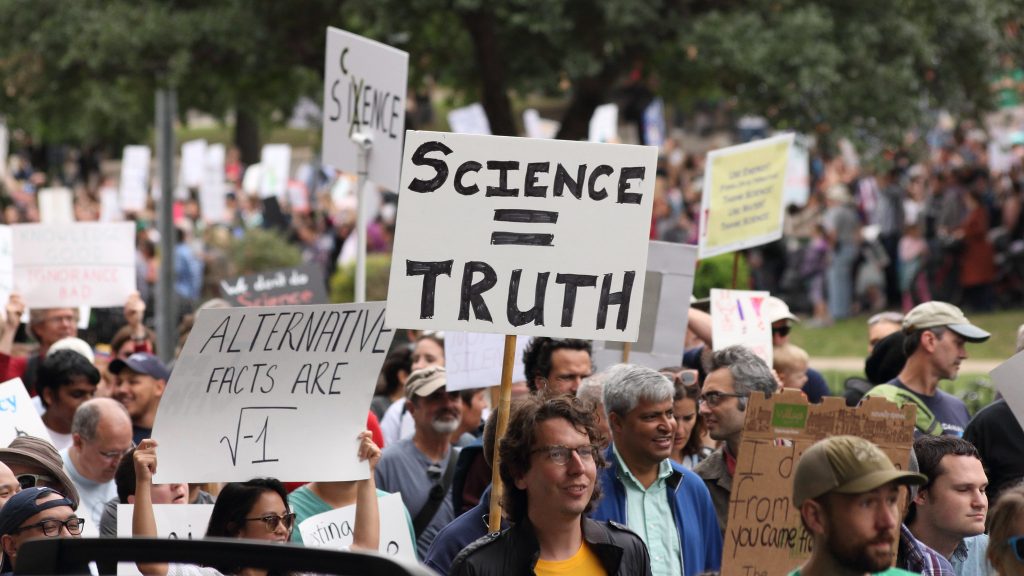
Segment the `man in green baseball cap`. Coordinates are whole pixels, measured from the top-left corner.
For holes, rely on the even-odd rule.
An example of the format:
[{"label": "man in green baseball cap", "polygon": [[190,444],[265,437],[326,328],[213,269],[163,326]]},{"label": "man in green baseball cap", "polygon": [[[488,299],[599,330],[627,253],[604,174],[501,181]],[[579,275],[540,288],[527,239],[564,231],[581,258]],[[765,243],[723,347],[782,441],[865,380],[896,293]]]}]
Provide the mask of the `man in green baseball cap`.
[{"label": "man in green baseball cap", "polygon": [[927,478],[921,474],[897,469],[882,450],[869,441],[855,436],[832,436],[811,446],[801,456],[794,475],[793,500],[800,512],[803,525],[813,538],[812,556],[789,576],[821,576],[878,574],[888,576],[908,575],[913,573],[892,567],[897,551],[901,518],[899,505],[905,485],[926,483]]}]

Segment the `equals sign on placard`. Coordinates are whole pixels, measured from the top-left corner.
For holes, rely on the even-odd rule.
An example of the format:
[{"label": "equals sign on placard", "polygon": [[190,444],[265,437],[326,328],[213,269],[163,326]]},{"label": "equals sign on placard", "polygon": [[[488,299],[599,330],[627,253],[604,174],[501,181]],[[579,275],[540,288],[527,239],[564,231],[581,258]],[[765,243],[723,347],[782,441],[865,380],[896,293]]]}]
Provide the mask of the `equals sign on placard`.
[{"label": "equals sign on placard", "polygon": [[[556,224],[558,219],[558,212],[550,211],[522,209],[495,209],[493,221],[498,222],[529,224]],[[491,245],[548,246],[552,246],[554,235],[546,233],[528,233],[501,231],[494,231],[491,236]]]}]

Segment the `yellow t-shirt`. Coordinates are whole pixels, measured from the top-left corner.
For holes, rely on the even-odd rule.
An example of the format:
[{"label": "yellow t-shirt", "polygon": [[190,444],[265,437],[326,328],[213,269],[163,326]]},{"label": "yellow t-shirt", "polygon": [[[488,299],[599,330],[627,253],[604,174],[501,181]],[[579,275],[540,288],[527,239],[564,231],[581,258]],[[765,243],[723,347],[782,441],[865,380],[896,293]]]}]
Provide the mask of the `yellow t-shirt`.
[{"label": "yellow t-shirt", "polygon": [[535,575],[541,576],[585,575],[590,576],[607,576],[601,562],[591,549],[583,542],[580,548],[574,556],[568,559],[560,561],[548,561],[539,558],[535,567]]}]

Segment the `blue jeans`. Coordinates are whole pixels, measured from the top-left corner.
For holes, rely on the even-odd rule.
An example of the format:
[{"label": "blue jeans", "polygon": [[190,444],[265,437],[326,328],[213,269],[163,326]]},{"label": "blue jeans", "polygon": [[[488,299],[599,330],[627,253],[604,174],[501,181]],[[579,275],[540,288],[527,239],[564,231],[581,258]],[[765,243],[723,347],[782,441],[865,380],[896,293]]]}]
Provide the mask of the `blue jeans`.
[{"label": "blue jeans", "polygon": [[841,319],[850,316],[853,290],[853,265],[857,256],[857,250],[855,245],[842,245],[834,253],[827,272],[827,277],[829,312],[833,319]]}]

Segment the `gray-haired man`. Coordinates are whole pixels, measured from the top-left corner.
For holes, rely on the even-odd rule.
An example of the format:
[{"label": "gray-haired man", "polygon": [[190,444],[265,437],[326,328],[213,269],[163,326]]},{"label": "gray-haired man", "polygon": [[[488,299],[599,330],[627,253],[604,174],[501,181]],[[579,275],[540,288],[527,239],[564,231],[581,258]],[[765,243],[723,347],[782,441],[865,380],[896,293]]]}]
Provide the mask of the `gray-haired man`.
[{"label": "gray-haired man", "polygon": [[725,443],[693,470],[704,480],[711,495],[721,531],[725,532],[732,481],[742,437],[747,399],[752,392],[762,392],[768,398],[777,390],[778,384],[767,364],[750,350],[742,346],[732,346],[713,353],[709,372],[698,400],[699,410],[712,439]]}]

